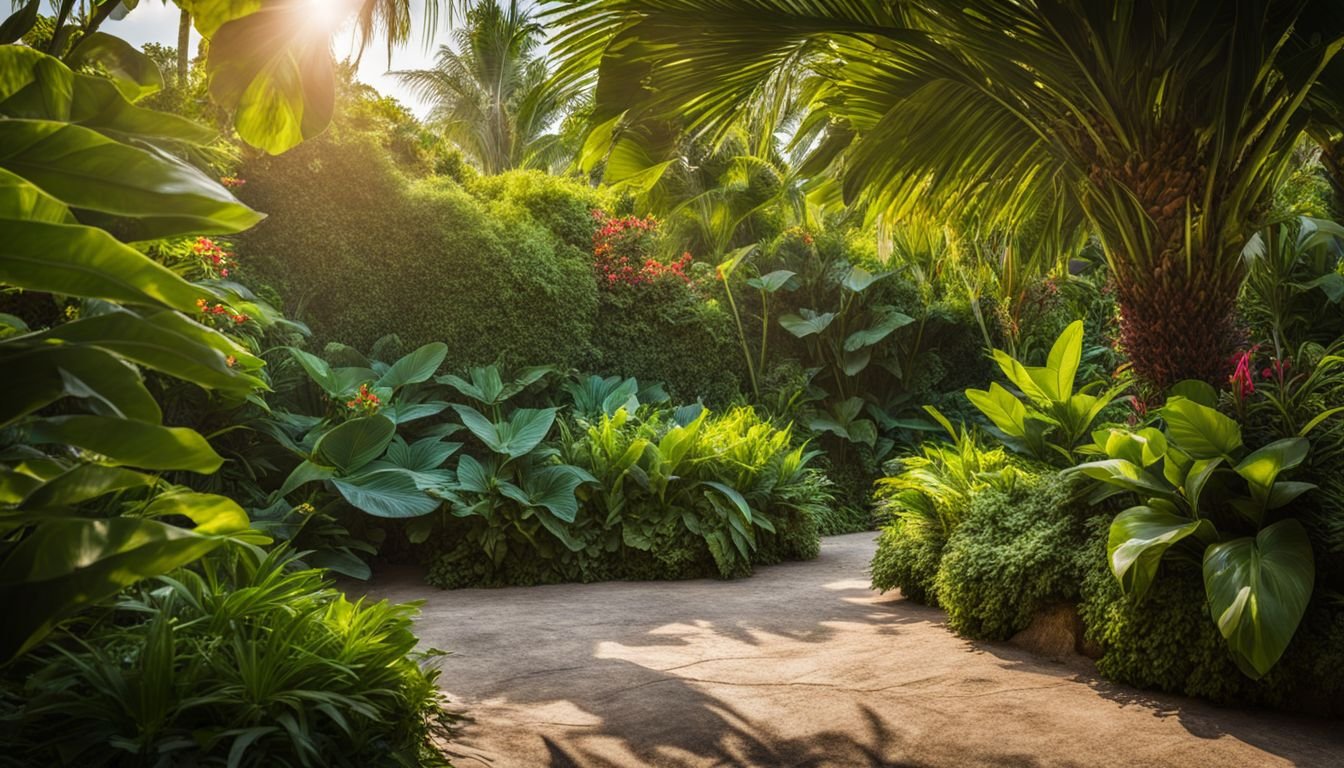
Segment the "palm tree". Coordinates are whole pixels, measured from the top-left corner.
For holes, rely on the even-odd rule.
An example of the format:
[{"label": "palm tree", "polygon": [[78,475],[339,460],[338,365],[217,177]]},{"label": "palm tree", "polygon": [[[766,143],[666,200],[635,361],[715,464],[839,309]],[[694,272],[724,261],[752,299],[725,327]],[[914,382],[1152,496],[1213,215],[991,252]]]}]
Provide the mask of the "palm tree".
[{"label": "palm tree", "polygon": [[552,85],[546,60],[535,55],[543,28],[514,0],[505,9],[493,0],[489,0],[466,12],[466,25],[455,33],[456,47],[440,46],[433,69],[402,71],[394,73],[420,97],[432,105],[429,117],[484,173],[495,174],[514,168],[552,168],[562,161],[564,143],[555,128],[576,99],[580,87]]},{"label": "palm tree", "polygon": [[1122,309],[1121,339],[1139,377],[1157,389],[1182,378],[1223,379],[1236,342],[1234,303],[1243,273],[1239,253],[1305,127],[1329,120],[1327,67],[1344,44],[1344,11],[1336,0],[939,0],[918,3],[859,0],[561,0],[555,13],[564,30],[556,42],[567,77],[598,72],[593,134],[613,156],[656,168],[670,143],[647,141],[659,124],[713,140],[725,136],[788,70],[807,82],[808,111],[793,142],[810,150],[803,170],[819,179],[832,177],[845,202],[891,221],[974,221],[983,227],[1009,229],[1047,213],[1062,227],[1084,224],[1101,237]]}]

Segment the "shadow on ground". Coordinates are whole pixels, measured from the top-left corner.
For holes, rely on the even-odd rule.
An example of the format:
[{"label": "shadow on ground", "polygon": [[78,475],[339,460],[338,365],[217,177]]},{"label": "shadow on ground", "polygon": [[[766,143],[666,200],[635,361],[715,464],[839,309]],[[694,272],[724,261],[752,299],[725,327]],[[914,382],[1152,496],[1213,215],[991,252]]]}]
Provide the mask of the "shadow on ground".
[{"label": "shadow on ground", "polygon": [[1101,681],[1085,660],[1051,661],[1005,644],[967,642],[946,631],[942,612],[869,590],[865,573],[873,547],[870,533],[827,539],[819,560],[764,568],[753,578],[730,582],[618,583],[446,592],[426,588],[404,574],[376,582],[373,594],[397,600],[426,599],[419,630],[424,644],[449,650],[440,684],[471,717],[449,749],[458,766],[687,766],[718,765],[802,766],[1034,765],[1339,765],[1344,757],[1344,740],[1337,725],[1260,712],[1219,709],[1198,701],[1133,691]]}]

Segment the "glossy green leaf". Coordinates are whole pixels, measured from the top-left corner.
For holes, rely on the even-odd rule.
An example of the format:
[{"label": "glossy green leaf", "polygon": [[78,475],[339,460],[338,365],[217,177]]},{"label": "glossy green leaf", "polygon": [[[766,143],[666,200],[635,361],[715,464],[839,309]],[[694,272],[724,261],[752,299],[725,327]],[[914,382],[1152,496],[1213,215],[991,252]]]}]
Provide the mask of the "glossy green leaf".
[{"label": "glossy green leaf", "polygon": [[1019,438],[1025,437],[1027,433],[1025,422],[1026,410],[1024,404],[996,382],[991,384],[989,390],[968,389],[965,393],[970,402],[988,418],[999,429],[1009,436]]},{"label": "glossy green leaf", "polygon": [[143,511],[143,515],[149,517],[185,517],[195,523],[194,531],[198,533],[220,535],[241,533],[250,529],[250,520],[245,510],[230,498],[219,495],[180,490],[159,494]]},{"label": "glossy green leaf", "polygon": [[592,478],[570,466],[547,466],[524,473],[520,481],[521,486],[501,485],[501,493],[526,507],[543,507],[565,523],[573,523],[578,513],[578,501],[575,495],[577,487]]},{"label": "glossy green leaf", "polygon": [[122,468],[93,464],[76,464],[57,476],[45,482],[30,492],[22,501],[24,507],[30,509],[43,509],[73,506],[111,493],[131,489],[151,487],[156,481],[152,476]]},{"label": "glossy green leaf", "polygon": [[331,481],[340,494],[353,506],[371,515],[386,518],[408,518],[429,514],[439,507],[440,502],[421,491],[412,478],[404,473],[393,470],[376,472],[351,478],[338,478]]},{"label": "glossy green leaf", "polygon": [[1310,448],[1309,442],[1304,437],[1282,439],[1266,445],[1252,452],[1234,467],[1235,471],[1247,481],[1253,498],[1259,505],[1267,504],[1272,489],[1280,473],[1297,467],[1307,458]]},{"label": "glossy green leaf", "polygon": [[99,65],[111,75],[114,85],[126,99],[133,102],[157,92],[164,87],[163,75],[158,66],[151,58],[120,38],[100,31],[83,36],[67,58],[72,67],[77,68],[86,65]]},{"label": "glossy green leaf", "polygon": [[0,599],[7,607],[5,621],[0,629],[0,662],[6,661],[31,648],[61,620],[84,607],[110,597],[141,579],[156,576],[200,558],[224,542],[222,538],[202,535],[154,520],[119,517],[99,520],[60,518],[43,522],[13,548],[0,566]]},{"label": "glossy green leaf", "polygon": [[879,273],[875,274],[870,272],[862,267],[855,265],[848,272],[841,282],[844,287],[850,291],[860,293],[875,283],[891,274],[890,272]]},{"label": "glossy green leaf", "polygon": [[1209,383],[1199,380],[1183,380],[1171,386],[1168,390],[1168,398],[1181,397],[1207,407],[1215,407],[1218,399],[1217,390]]},{"label": "glossy green leaf", "polygon": [[329,37],[333,31],[314,24],[309,10],[303,3],[274,3],[223,23],[213,32],[207,63],[212,98],[234,113],[236,131],[243,141],[277,155],[324,131],[331,119],[334,107],[335,76]]},{"label": "glossy green leaf", "polygon": [[494,452],[516,458],[526,455],[536,448],[546,437],[555,421],[556,409],[516,409],[505,422],[494,423],[474,409],[463,405],[453,405],[465,427]]},{"label": "glossy green leaf", "polygon": [[262,215],[241,204],[217,182],[182,161],[165,154],[117,142],[89,128],[50,120],[0,120],[0,166],[30,181],[52,197],[73,208],[105,215],[128,231],[128,239],[145,239],[191,234],[231,233],[247,229],[262,219]]},{"label": "glossy green leaf", "polygon": [[1080,319],[1069,324],[1053,344],[1048,356],[1047,364],[1039,375],[1033,375],[1033,380],[1054,400],[1067,400],[1072,392],[1081,357],[1084,332],[1084,324]]},{"label": "glossy green leaf", "polygon": [[1211,613],[1240,668],[1250,677],[1258,680],[1277,663],[1296,631],[1312,594],[1315,573],[1312,549],[1305,530],[1295,519],[1287,519],[1264,528],[1255,538],[1243,537],[1209,547],[1204,554],[1204,580]]},{"label": "glossy green leaf", "polygon": [[396,425],[382,414],[349,420],[324,433],[313,448],[314,460],[323,465],[336,467],[345,473],[353,473],[383,454],[396,432]]},{"label": "glossy green leaf", "polygon": [[788,313],[779,318],[779,324],[796,337],[803,338],[821,333],[829,327],[836,317],[835,313],[818,313],[810,309],[801,309],[798,314]]},{"label": "glossy green leaf", "polygon": [[62,444],[75,446],[104,456],[110,464],[158,470],[181,470],[207,474],[214,473],[224,461],[197,432],[186,428],[161,426],[141,421],[89,415],[71,415],[45,418],[28,425],[27,441],[37,444]]},{"label": "glossy green leaf", "polygon": [[1161,559],[1172,546],[1193,535],[1208,539],[1214,535],[1212,525],[1206,520],[1196,520],[1176,514],[1170,509],[1162,509],[1155,506],[1136,506],[1121,512],[1113,521],[1109,530],[1107,549],[1109,563],[1124,592],[1136,600],[1142,600],[1155,578]]},{"label": "glossy green leaf", "polygon": [[1229,457],[1242,447],[1240,425],[1234,420],[1211,408],[1182,397],[1171,397],[1159,412],[1166,422],[1168,438],[1194,459],[1210,459],[1220,457]]},{"label": "glossy green leaf", "polygon": [[91,407],[103,415],[112,415],[158,423],[162,419],[158,403],[146,388],[140,374],[135,368],[105,350],[83,345],[22,345],[11,343],[8,350],[0,346],[0,363],[25,374],[10,381],[6,396],[0,403],[0,425],[7,425],[64,397],[85,398]]},{"label": "glossy green leaf", "polygon": [[844,350],[853,351],[876,344],[884,339],[896,330],[914,322],[914,318],[899,312],[892,311],[887,313],[872,327],[854,332],[847,337],[844,342]]},{"label": "glossy green leaf", "polygon": [[796,275],[793,271],[780,269],[757,277],[751,278],[746,281],[747,285],[770,294],[775,293],[787,286]]},{"label": "glossy green leaf", "polygon": [[432,342],[421,347],[395,362],[382,377],[378,379],[375,386],[392,389],[429,380],[440,366],[447,355],[448,349],[446,345],[440,342]]},{"label": "glossy green leaf", "polygon": [[8,44],[16,42],[32,28],[38,19],[38,13],[41,0],[28,0],[0,24],[0,44]]}]

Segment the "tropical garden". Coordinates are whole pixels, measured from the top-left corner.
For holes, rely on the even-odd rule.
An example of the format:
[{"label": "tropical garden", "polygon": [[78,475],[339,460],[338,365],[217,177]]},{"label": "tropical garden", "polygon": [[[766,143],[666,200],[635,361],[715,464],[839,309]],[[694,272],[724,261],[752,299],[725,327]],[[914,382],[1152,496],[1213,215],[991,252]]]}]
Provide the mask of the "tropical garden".
[{"label": "tropical garden", "polygon": [[[414,566],[427,584],[447,589],[603,581],[749,578],[758,566],[817,557],[823,536],[873,531],[872,587],[945,610],[949,629],[974,640],[1007,640],[1050,606],[1069,605],[1100,676],[1133,687],[1337,717],[1344,699],[1344,5],[1306,0],[871,2],[867,0],[342,0],[180,0],[179,39],[135,48],[113,32],[152,0],[15,0],[0,28],[0,344],[8,391],[0,404],[0,763],[19,765],[439,765],[455,724],[438,691],[437,652],[417,643],[417,606],[357,597],[384,565]],[[395,71],[422,114],[356,79],[356,62],[423,39],[437,50],[429,68]]]}]

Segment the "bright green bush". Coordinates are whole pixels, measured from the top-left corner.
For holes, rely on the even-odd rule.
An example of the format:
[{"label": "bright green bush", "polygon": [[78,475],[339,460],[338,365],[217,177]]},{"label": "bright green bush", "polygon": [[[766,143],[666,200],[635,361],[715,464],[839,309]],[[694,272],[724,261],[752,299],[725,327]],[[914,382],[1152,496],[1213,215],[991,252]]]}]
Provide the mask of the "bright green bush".
[{"label": "bright green bush", "polygon": [[[244,169],[246,199],[271,216],[238,243],[239,254],[264,280],[275,284],[290,303],[290,313],[310,323],[318,349],[329,340],[364,348],[391,329],[411,348],[436,340],[448,343],[450,368],[500,361],[507,365],[551,363],[578,367],[589,359],[598,296],[588,256],[577,247],[565,244],[550,230],[551,213],[540,224],[529,212],[528,204],[548,200],[550,184],[526,175],[512,180],[496,198],[482,202],[446,178],[407,183],[376,143],[356,136],[338,136],[305,144],[283,156],[258,159]],[[591,217],[575,196],[567,210],[577,217],[575,227],[591,227]],[[530,181],[538,181],[540,191],[533,199],[524,193]]]},{"label": "bright green bush", "polygon": [[27,679],[1,701],[0,736],[7,757],[29,755],[26,764],[56,766],[170,765],[307,766],[409,766],[442,763],[428,739],[446,726],[438,705],[435,671],[423,668],[412,629],[413,605],[349,601],[316,570],[293,570],[289,554],[241,548],[127,592],[104,619],[55,637],[25,660]]},{"label": "bright green bush", "polygon": [[[749,574],[753,565],[816,557],[819,547],[816,518],[831,500],[826,479],[806,466],[810,457],[792,443],[791,431],[775,429],[746,407],[715,415],[689,409],[673,412],[642,407],[634,418],[620,406],[591,423],[581,420],[561,422],[557,451],[562,464],[543,465],[529,473],[564,471],[576,480],[567,493],[550,494],[523,477],[517,481],[546,511],[518,509],[513,502],[525,497],[511,491],[500,497],[485,492],[485,486],[453,488],[456,506],[430,541],[429,583],[445,587],[630,579],[670,579],[710,576],[731,577]],[[498,459],[470,463],[494,467]],[[563,524],[548,518],[565,513]]]},{"label": "bright green bush", "polygon": [[474,196],[486,201],[501,201],[521,207],[535,220],[559,238],[564,244],[587,251],[591,249],[595,225],[592,211],[609,207],[609,194],[576,180],[559,177],[535,170],[516,170],[493,176],[480,176],[466,185]]},{"label": "bright green bush", "polygon": [[[907,598],[933,605],[939,604],[935,579],[944,548],[969,510],[976,496],[990,488],[1011,489],[1022,474],[1002,447],[989,447],[976,431],[966,428],[955,430],[945,423],[953,442],[929,439],[921,445],[919,454],[894,460],[887,464],[887,476],[877,481],[874,496],[878,518],[884,522],[871,569],[874,588],[884,591],[899,588]],[[936,410],[930,413],[942,419]]]},{"label": "bright green bush", "polygon": [[975,493],[965,513],[943,550],[933,587],[940,605],[947,611],[951,628],[960,634],[977,639],[1006,639],[1027,626],[1036,613],[1052,603],[1077,600],[1081,578],[1087,573],[1093,553],[1088,545],[1089,518],[1098,512],[1076,497],[1078,484],[1047,470],[1044,474],[1027,475],[1008,490],[987,488]]}]

